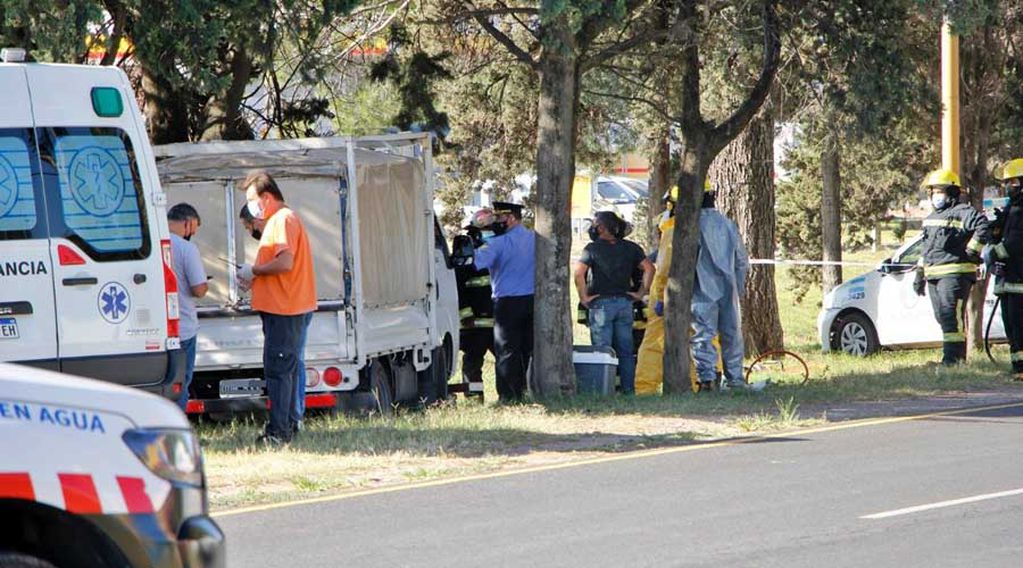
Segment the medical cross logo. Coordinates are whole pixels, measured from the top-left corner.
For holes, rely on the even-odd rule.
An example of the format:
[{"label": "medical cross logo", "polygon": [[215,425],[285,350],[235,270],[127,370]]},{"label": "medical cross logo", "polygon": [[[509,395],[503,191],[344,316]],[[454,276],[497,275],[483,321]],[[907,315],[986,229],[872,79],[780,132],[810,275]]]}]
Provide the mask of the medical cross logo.
[{"label": "medical cross logo", "polygon": [[0,156],[0,217],[5,216],[12,211],[18,199],[18,181],[14,170],[11,164],[4,157]]},{"label": "medical cross logo", "polygon": [[125,320],[130,310],[131,303],[127,290],[120,284],[116,282],[111,282],[106,284],[101,288],[98,299],[98,304],[101,315],[108,322],[114,324],[119,324]]},{"label": "medical cross logo", "polygon": [[108,216],[116,212],[122,201],[124,194],[124,183],[117,162],[110,153],[100,148],[86,148],[76,154],[69,165],[71,192],[76,202],[89,214],[95,216]]}]

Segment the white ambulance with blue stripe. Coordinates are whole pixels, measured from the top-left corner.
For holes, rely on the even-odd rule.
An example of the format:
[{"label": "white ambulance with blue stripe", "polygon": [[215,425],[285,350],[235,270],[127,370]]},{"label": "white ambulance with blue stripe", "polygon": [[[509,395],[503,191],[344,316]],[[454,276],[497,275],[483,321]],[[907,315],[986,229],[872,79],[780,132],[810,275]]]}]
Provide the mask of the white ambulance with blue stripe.
[{"label": "white ambulance with blue stripe", "polygon": [[0,361],[21,363],[141,388],[173,398],[181,390],[181,377],[167,377],[168,357],[180,356],[178,332],[178,298],[170,258],[170,244],[165,211],[166,200],[158,181],[152,150],[127,76],[118,68],[26,63],[24,50],[7,48],[0,54],[0,83],[4,88],[4,101],[0,108]]}]

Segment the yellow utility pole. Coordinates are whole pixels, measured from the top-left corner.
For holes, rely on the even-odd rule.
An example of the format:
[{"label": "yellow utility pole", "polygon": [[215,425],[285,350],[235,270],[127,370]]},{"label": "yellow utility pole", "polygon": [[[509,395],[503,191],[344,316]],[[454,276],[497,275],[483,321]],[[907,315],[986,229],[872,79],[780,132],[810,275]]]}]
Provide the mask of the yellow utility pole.
[{"label": "yellow utility pole", "polygon": [[960,144],[959,68],[959,37],[953,33],[950,22],[946,16],[943,23],[941,49],[942,109],[942,167],[956,173],[961,177]]}]

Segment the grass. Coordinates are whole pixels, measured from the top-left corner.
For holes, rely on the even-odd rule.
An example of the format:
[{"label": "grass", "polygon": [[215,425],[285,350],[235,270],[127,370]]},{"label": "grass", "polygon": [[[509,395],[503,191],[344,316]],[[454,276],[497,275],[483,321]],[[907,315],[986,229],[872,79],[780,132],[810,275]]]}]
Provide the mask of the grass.
[{"label": "grass", "polygon": [[[255,446],[253,442],[263,421],[246,418],[227,424],[198,424],[197,429],[204,445],[212,508],[219,509],[348,491],[363,488],[466,475],[561,462],[640,449],[687,444],[702,440],[784,430],[821,423],[837,406],[859,408],[866,414],[892,412],[876,402],[993,390],[1023,392],[1007,378],[1008,357],[1003,347],[996,350],[1002,364],[976,359],[961,367],[948,368],[932,365],[940,357],[936,350],[888,352],[867,359],[820,352],[815,324],[822,294],[814,289],[797,305],[787,287],[790,275],[784,267],[775,273],[786,345],[807,362],[810,378],[804,382],[802,367],[790,359],[762,366],[751,373],[751,381],[770,379],[774,385],[762,393],[725,393],[644,397],[576,397],[519,406],[482,405],[460,401],[419,411],[398,411],[392,418],[315,415],[295,443],[276,451]],[[878,262],[891,254],[895,247],[885,247],[878,251],[846,254],[847,260]],[[496,400],[491,359],[484,368],[486,399]],[[590,343],[586,327],[576,324],[573,331],[577,343]],[[848,279],[868,270],[852,269],[845,275]]]}]

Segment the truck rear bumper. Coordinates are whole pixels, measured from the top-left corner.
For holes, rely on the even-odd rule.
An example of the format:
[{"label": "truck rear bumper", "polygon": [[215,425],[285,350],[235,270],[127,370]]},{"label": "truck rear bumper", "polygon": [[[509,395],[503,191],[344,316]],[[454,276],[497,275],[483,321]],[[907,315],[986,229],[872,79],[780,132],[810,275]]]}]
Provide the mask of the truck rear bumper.
[{"label": "truck rear bumper", "polygon": [[[208,399],[190,400],[187,405],[186,414],[223,413],[234,413],[264,411],[270,408],[269,397],[261,396],[259,397],[244,397],[217,399]],[[338,392],[325,392],[323,393],[308,393],[305,398],[307,409],[314,408],[336,408],[338,401]]]}]

